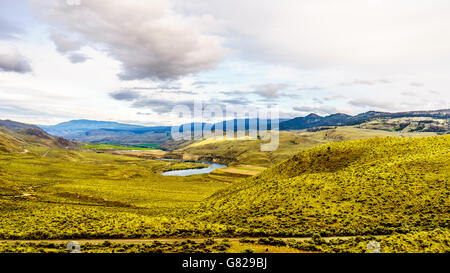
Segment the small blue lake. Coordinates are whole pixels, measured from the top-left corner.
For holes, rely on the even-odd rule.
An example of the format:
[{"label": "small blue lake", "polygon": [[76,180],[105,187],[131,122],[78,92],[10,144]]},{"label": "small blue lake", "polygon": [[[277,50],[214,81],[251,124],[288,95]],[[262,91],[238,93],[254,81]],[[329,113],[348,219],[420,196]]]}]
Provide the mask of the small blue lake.
[{"label": "small blue lake", "polygon": [[[192,169],[187,169],[179,170],[169,171],[162,173],[161,174],[165,176],[186,176],[202,174],[206,174],[211,172],[217,169],[227,167],[227,165],[220,164],[208,162],[200,161],[196,161],[199,163],[209,164],[209,167],[204,168]],[[176,160],[179,161],[185,161],[183,160]]]}]

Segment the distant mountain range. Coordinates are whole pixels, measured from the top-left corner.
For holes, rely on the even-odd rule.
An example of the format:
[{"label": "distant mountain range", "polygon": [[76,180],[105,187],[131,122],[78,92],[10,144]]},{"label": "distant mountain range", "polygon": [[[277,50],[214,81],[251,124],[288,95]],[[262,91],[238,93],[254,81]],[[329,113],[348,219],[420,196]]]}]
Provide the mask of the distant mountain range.
[{"label": "distant mountain range", "polygon": [[[85,142],[106,142],[129,143],[157,143],[161,144],[167,141],[171,138],[171,134],[172,126],[156,126],[150,127],[111,122],[91,120],[73,120],[66,122],[50,126],[42,125],[38,126],[49,134],[60,137]],[[243,125],[247,131],[250,127],[250,124],[255,124],[258,129],[260,123],[264,122],[270,130],[271,126],[271,121],[256,119],[234,119],[213,124],[207,123],[195,123],[183,124],[179,126],[179,133],[189,128],[192,131],[209,127],[213,130],[221,126],[224,131],[231,127],[236,131],[239,123]],[[285,121],[288,119],[282,119],[279,121]]]},{"label": "distant mountain range", "polygon": [[[25,124],[7,120],[0,120],[0,126],[5,127],[10,130],[28,134],[40,136],[44,138],[51,137],[48,135],[84,142],[110,142],[127,144],[136,143],[154,143],[161,144],[165,143],[171,139],[172,126],[152,126],[154,127],[127,124],[107,121],[86,120],[74,120],[50,126]],[[446,120],[446,127],[427,126],[425,130],[440,132],[448,132],[448,121],[450,118],[450,109],[443,110],[400,112],[395,113],[370,111],[353,116],[345,114],[339,113],[326,116],[320,116],[316,114],[310,114],[304,117],[299,117],[292,119],[280,119],[279,130],[300,130],[331,126],[348,126],[364,124],[370,121],[381,119],[389,119],[415,117],[426,117],[441,120]],[[250,124],[256,124],[258,129],[261,122],[268,123],[268,129],[271,129],[271,120],[249,119],[234,119],[213,124],[205,123],[191,123],[178,126],[180,132],[189,127],[192,131],[201,128],[208,127],[215,129],[221,126],[224,131],[231,127],[236,131],[239,124],[243,125],[247,131],[250,127]],[[378,127],[383,128],[404,128],[408,125],[403,124],[390,124],[391,127]]]},{"label": "distant mountain range", "polygon": [[392,118],[415,117],[427,117],[439,119],[450,119],[450,109],[443,109],[445,110],[425,111],[421,111],[399,112],[395,113],[370,111],[353,116],[339,113],[323,117],[315,114],[310,114],[304,117],[300,117],[285,121],[280,123],[280,130],[300,130],[323,126],[348,126],[361,124],[377,118]]},{"label": "distant mountain range", "polygon": [[126,143],[163,143],[170,139],[171,126],[157,126],[151,127],[126,124],[116,122],[89,120],[82,119],[84,120],[74,120],[50,126],[42,125],[38,126],[48,133],[52,135],[83,142],[103,142]]},{"label": "distant mountain range", "polygon": [[135,125],[126,124],[114,122],[105,121],[87,120],[73,120],[71,121],[65,122],[55,125],[48,126],[40,125],[39,127],[51,134],[62,136],[71,135],[75,133],[86,132],[93,130],[125,131],[135,132],[139,132],[164,131],[170,130],[171,126],[159,126],[151,127]]}]

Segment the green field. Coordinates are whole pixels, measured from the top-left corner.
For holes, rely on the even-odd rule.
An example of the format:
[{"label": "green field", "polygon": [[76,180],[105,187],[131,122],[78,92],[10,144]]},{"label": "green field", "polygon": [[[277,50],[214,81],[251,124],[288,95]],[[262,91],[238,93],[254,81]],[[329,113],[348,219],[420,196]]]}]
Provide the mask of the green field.
[{"label": "green field", "polygon": [[102,142],[98,144],[104,144],[120,146],[134,147],[149,148],[159,148],[160,145],[156,143],[140,143],[128,144],[124,145],[123,143],[117,142]]},{"label": "green field", "polygon": [[149,145],[141,145],[125,146],[121,145],[105,144],[87,144],[83,146],[82,145],[81,149],[103,150],[140,150],[147,151],[156,150],[160,150],[158,149],[146,147]]}]

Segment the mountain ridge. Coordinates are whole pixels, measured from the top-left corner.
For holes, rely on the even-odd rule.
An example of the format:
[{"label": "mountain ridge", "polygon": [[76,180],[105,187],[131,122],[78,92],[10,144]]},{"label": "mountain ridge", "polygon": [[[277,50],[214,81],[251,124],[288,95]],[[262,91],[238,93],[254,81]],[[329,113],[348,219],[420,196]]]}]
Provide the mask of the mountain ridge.
[{"label": "mountain ridge", "polygon": [[51,135],[42,129],[35,125],[17,122],[9,120],[0,120],[0,150],[6,152],[19,152],[23,150],[25,146],[31,145],[35,145],[40,146],[64,148],[68,147],[72,147],[76,145],[75,143],[68,140],[60,137],[56,137]]},{"label": "mountain ridge", "polygon": [[323,126],[345,126],[356,125],[378,118],[391,118],[414,117],[427,117],[441,119],[450,119],[450,109],[440,109],[442,110],[420,111],[396,112],[392,113],[390,112],[384,112],[370,111],[358,114],[354,116],[341,113],[336,113],[323,117],[313,113],[303,117],[299,117],[280,123],[280,130],[300,130]]},{"label": "mountain ridge", "polygon": [[[131,143],[153,143],[162,144],[171,139],[171,134],[172,126],[148,126],[128,124],[110,121],[103,121],[83,119],[79,119],[60,123],[55,125],[42,125],[38,126],[25,124],[18,125],[11,121],[0,121],[0,127],[3,124],[11,128],[30,129],[42,128],[47,134],[55,136],[83,142],[106,142]],[[398,112],[395,113],[371,111],[352,116],[347,114],[339,113],[332,114],[324,117],[313,113],[303,117],[298,117],[288,120],[280,118],[279,129],[284,131],[293,130],[299,130],[332,126],[352,126],[362,124],[369,121],[381,118],[424,117],[429,117],[437,119],[450,119],[450,109],[443,109],[441,110]],[[178,125],[179,131],[189,127],[192,131],[198,128],[203,128],[209,126],[213,130],[220,127],[224,130],[232,126],[236,132],[239,124],[243,125],[246,131],[250,129],[250,123],[255,124],[258,129],[261,120],[257,118],[241,119],[225,120],[221,122],[211,123],[191,123]],[[443,128],[433,128],[425,130],[437,130],[444,133],[448,131],[448,124]],[[403,128],[408,125],[400,124],[396,124],[394,129]],[[268,122],[267,129],[271,128],[272,123]]]}]

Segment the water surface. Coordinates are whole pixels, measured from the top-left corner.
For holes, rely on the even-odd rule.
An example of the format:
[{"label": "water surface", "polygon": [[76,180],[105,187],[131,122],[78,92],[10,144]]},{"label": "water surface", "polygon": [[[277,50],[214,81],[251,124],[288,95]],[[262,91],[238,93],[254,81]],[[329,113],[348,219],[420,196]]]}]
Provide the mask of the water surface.
[{"label": "water surface", "polygon": [[[204,168],[192,169],[187,169],[179,170],[169,171],[162,173],[162,175],[167,176],[187,176],[201,174],[206,174],[211,172],[217,169],[227,167],[226,165],[208,162],[200,161],[197,162],[200,163],[209,164],[209,167]],[[185,161],[183,160],[178,160],[181,161]]]}]

